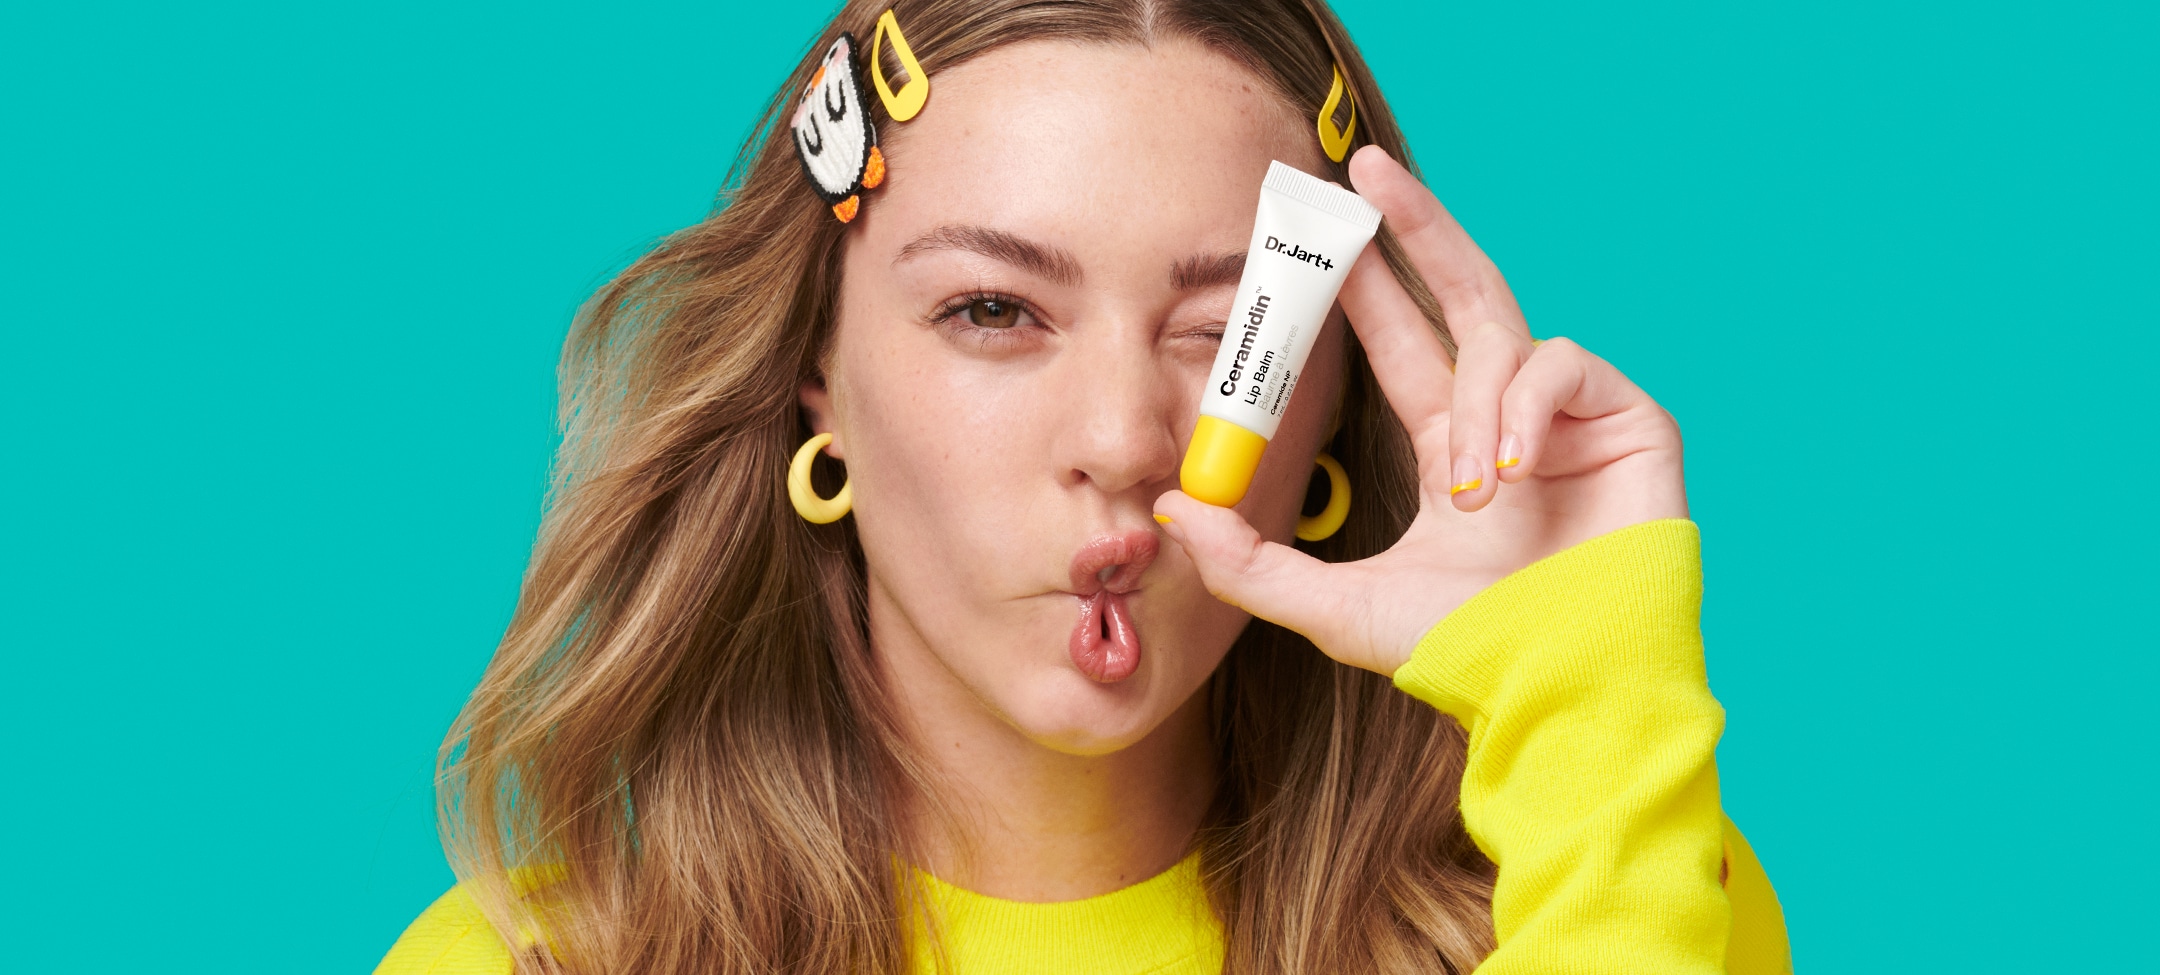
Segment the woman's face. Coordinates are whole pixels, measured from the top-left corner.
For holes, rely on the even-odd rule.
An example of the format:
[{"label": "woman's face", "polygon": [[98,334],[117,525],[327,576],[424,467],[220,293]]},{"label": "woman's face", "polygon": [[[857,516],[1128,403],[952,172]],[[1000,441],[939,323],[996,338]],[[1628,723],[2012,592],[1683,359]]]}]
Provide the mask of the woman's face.
[{"label": "woman's face", "polygon": [[[846,239],[837,328],[823,383],[803,390],[815,427],[836,434],[830,452],[845,461],[867,562],[872,642],[903,703],[918,710],[962,708],[1042,746],[1075,755],[1111,753],[1140,741],[1194,697],[1248,620],[1244,613],[1211,597],[1181,550],[1162,535],[1150,512],[1155,497],[1174,488],[1202,388],[1225,324],[1270,159],[1316,173],[1323,164],[1309,120],[1294,116],[1254,74],[1195,44],[1173,40],[1151,46],[1033,42],[1005,47],[937,75],[922,114],[880,131],[891,175],[867,195]],[[1318,445],[1341,388],[1343,326],[1332,317],[1241,511],[1269,539],[1289,540]]]}]

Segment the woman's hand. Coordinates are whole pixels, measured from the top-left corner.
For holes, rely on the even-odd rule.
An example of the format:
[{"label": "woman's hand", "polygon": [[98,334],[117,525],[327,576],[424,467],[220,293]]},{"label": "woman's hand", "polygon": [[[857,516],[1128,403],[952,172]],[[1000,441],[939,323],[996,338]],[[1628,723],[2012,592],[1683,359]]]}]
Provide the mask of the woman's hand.
[{"label": "woman's hand", "polygon": [[1512,572],[1574,544],[1639,522],[1687,516],[1680,437],[1672,417],[1613,367],[1564,337],[1535,344],[1503,276],[1429,191],[1379,147],[1367,146],[1353,157],[1349,171],[1355,189],[1376,206],[1437,298],[1458,342],[1460,358],[1451,371],[1442,342],[1372,245],[1353,268],[1339,298],[1379,383],[1413,441],[1420,477],[1420,512],[1396,546],[1359,563],[1330,564],[1261,537],[1239,514],[1172,492],[1158,499],[1155,511],[1171,519],[1165,530],[1190,553],[1211,593],[1254,614],[1302,633],[1337,661],[1390,675],[1407,660],[1420,638],[1453,609]]}]

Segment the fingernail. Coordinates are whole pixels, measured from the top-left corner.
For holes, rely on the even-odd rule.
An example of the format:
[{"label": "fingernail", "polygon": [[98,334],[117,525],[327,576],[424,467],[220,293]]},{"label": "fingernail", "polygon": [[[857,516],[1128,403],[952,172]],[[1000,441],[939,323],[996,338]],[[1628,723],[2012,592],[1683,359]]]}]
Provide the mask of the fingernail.
[{"label": "fingernail", "polygon": [[1458,457],[1454,465],[1453,475],[1455,482],[1450,491],[1450,496],[1478,489],[1482,484],[1482,466],[1474,456],[1466,453]]},{"label": "fingernail", "polygon": [[1503,438],[1500,449],[1500,459],[1496,465],[1496,469],[1506,469],[1517,465],[1521,460],[1522,447],[1519,438],[1512,433]]},{"label": "fingernail", "polygon": [[1160,524],[1169,525],[1174,521],[1168,516],[1161,514],[1154,514],[1154,520]]}]

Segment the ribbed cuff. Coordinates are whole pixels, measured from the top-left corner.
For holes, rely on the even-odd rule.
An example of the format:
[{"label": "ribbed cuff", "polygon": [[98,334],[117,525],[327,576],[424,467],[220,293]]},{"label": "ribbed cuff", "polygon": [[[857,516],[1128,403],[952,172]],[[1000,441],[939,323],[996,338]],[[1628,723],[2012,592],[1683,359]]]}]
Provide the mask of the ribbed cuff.
[{"label": "ribbed cuff", "polygon": [[1642,618],[1642,611],[1654,607],[1682,611],[1688,620],[1698,618],[1700,595],[1700,535],[1695,522],[1683,519],[1664,519],[1632,525],[1580,543],[1516,571],[1460,606],[1422,637],[1409,660],[1392,675],[1396,687],[1471,726],[1485,717],[1486,705],[1520,659],[1522,648],[1538,643],[1541,635],[1559,627],[1579,627],[1587,620]]}]

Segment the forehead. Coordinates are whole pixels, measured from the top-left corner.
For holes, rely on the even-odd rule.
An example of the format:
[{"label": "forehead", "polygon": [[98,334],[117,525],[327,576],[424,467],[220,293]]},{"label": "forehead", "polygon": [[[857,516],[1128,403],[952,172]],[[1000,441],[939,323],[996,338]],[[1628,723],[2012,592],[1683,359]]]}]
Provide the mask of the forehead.
[{"label": "forehead", "polygon": [[893,178],[866,206],[863,237],[894,246],[931,226],[968,222],[1028,233],[1073,249],[1086,264],[1110,240],[1185,235],[1186,243],[1243,246],[1256,207],[1258,187],[1272,158],[1315,172],[1323,163],[1310,122],[1299,119],[1265,81],[1230,59],[1187,40],[1165,40],[1151,44],[1033,41],[1002,47],[934,76],[929,104],[909,123],[887,123],[881,132]]}]

